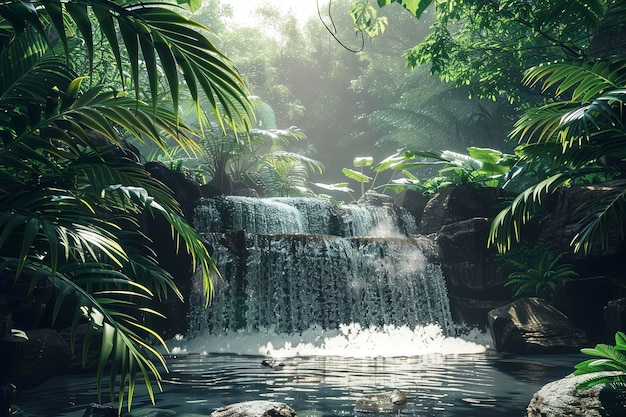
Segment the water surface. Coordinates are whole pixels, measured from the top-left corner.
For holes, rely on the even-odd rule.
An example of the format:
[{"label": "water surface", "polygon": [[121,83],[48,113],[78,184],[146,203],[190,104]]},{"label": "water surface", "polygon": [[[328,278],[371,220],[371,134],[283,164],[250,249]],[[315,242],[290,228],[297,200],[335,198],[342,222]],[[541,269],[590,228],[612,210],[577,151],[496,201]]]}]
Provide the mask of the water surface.
[{"label": "water surface", "polygon": [[[295,409],[299,417],[316,416],[323,417],[366,415],[354,413],[357,399],[394,389],[401,389],[408,398],[408,405],[398,413],[402,416],[462,417],[524,416],[526,407],[533,395],[543,384],[567,375],[581,358],[577,355],[518,356],[497,354],[489,351],[479,354],[459,354],[451,355],[429,354],[412,357],[375,357],[353,358],[331,356],[291,357],[280,360],[285,365],[275,370],[262,365],[263,356],[228,354],[187,354],[168,357],[170,373],[165,376],[162,393],[158,393],[156,407],[165,411],[157,412],[140,389],[134,402],[133,416],[190,415],[207,416],[215,409],[235,402],[264,399],[283,402]],[[95,387],[93,375],[55,377],[39,388],[19,394],[18,405],[32,417],[81,417],[86,406],[95,400]]]}]

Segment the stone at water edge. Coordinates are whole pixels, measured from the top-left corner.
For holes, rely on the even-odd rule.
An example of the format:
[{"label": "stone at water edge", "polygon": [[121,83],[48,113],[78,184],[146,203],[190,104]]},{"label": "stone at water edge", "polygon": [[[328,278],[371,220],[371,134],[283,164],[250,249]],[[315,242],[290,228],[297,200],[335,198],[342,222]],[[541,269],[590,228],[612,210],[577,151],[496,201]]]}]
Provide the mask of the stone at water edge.
[{"label": "stone at water edge", "polygon": [[[533,397],[527,408],[527,417],[604,417],[622,417],[626,415],[626,387],[615,387],[605,384],[595,386],[585,390],[576,389],[577,384],[592,376],[590,375],[581,375],[575,376],[571,374],[564,378],[544,385]],[[611,373],[605,372],[598,375]]]},{"label": "stone at water edge", "polygon": [[398,411],[406,406],[407,401],[407,397],[402,391],[395,389],[392,392],[374,395],[368,398],[360,399],[356,401],[355,412],[360,413],[386,413]]},{"label": "stone at water edge", "polygon": [[236,403],[217,409],[210,414],[210,417],[296,417],[296,412],[290,407],[283,403],[261,400],[251,401]]},{"label": "stone at water edge", "polygon": [[495,346],[498,352],[503,352],[523,354],[552,353],[578,352],[580,348],[587,346],[588,342],[584,331],[577,326],[563,314],[544,300],[536,297],[530,297],[521,299],[490,311],[488,315],[490,329]]}]

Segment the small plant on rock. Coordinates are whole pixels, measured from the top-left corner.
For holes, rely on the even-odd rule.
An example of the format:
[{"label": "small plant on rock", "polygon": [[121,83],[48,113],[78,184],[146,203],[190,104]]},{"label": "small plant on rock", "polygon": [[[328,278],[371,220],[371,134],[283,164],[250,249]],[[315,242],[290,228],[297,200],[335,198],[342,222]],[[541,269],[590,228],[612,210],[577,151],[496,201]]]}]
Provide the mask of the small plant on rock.
[{"label": "small plant on rock", "polygon": [[626,335],[622,332],[618,331],[615,335],[615,345],[602,344],[598,344],[593,348],[583,348],[580,352],[597,358],[583,361],[575,366],[574,375],[590,375],[577,385],[577,389],[587,389],[596,385],[603,384],[622,384],[626,383]]}]

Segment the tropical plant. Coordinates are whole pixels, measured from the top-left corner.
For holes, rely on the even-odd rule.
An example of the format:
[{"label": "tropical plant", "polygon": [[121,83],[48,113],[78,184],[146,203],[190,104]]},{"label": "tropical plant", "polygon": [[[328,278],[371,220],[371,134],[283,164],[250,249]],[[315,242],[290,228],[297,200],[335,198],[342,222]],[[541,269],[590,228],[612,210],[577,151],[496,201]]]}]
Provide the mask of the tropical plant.
[{"label": "tropical plant", "polygon": [[[159,149],[151,154],[150,158],[164,162],[203,183],[209,182],[225,193],[229,193],[233,182],[252,184],[264,191],[266,196],[295,196],[312,194],[308,184],[308,171],[323,173],[323,166],[321,162],[298,153],[285,150],[292,142],[306,139],[306,135],[299,129],[294,126],[285,129],[267,128],[251,128],[244,136],[231,130],[223,130],[214,122],[209,129],[204,129],[204,135],[199,141],[201,156],[191,155],[179,146],[169,149],[164,153]],[[275,126],[275,117],[273,111],[269,110],[259,113],[259,109],[255,105],[256,123],[265,126]]]},{"label": "tropical plant", "polygon": [[587,389],[596,385],[603,384],[622,384],[626,383],[626,336],[623,332],[619,331],[615,333],[615,345],[602,344],[598,344],[593,348],[582,348],[581,352],[595,358],[586,360],[575,365],[574,375],[589,375],[583,381],[577,384],[577,389]]},{"label": "tropical plant", "polygon": [[385,160],[374,168],[402,170],[406,177],[398,179],[392,181],[393,185],[387,186],[395,188],[407,185],[416,185],[416,174],[410,174],[411,170],[418,168],[431,167],[439,168],[436,175],[420,182],[424,192],[431,194],[445,187],[467,183],[477,184],[483,186],[496,187],[500,186],[506,181],[506,177],[517,160],[515,155],[506,154],[500,151],[488,148],[468,147],[468,154],[463,154],[446,150],[437,153],[425,151],[401,151]]},{"label": "tropical plant", "polygon": [[511,135],[522,143],[518,149],[522,164],[521,170],[542,164],[546,175],[539,178],[525,189],[495,218],[490,231],[489,244],[497,246],[500,252],[506,252],[514,241],[520,241],[521,226],[540,211],[547,195],[559,188],[586,181],[592,176],[596,180],[610,180],[610,191],[578,208],[576,213],[580,219],[580,229],[573,238],[571,244],[575,252],[582,251],[588,253],[594,245],[599,245],[602,250],[608,246],[610,229],[624,238],[624,219],[626,215],[626,181],[622,179],[625,169],[626,147],[624,117],[624,108],[626,97],[626,60],[621,59],[553,63],[533,68],[526,73],[525,82],[532,86],[542,83],[542,90],[556,97],[538,107],[528,109],[517,122]]},{"label": "tropical plant", "polygon": [[530,247],[524,246],[516,247],[511,251],[506,253],[503,257],[504,264],[508,265],[517,270],[508,276],[505,286],[512,286],[514,289],[514,296],[536,296],[544,299],[550,301],[554,295],[555,290],[558,283],[568,278],[573,278],[579,276],[574,270],[574,265],[560,262],[566,253],[555,255],[548,251],[545,244],[540,243]]},{"label": "tropical plant", "polygon": [[[175,3],[97,0],[82,2],[36,1],[5,2],[0,7],[0,188],[0,275],[16,282],[27,283],[31,289],[41,280],[49,280],[57,291],[52,320],[56,318],[63,304],[76,303],[72,325],[72,340],[80,322],[90,323],[82,351],[84,359],[94,338],[103,340],[97,374],[98,395],[105,372],[109,373],[111,396],[120,413],[124,402],[131,406],[138,375],[146,384],[150,398],[154,402],[154,385],[160,386],[160,365],[166,369],[163,354],[150,342],[154,340],[166,349],[164,341],[146,322],[146,317],[160,314],[146,303],[150,299],[166,297],[168,293],[182,297],[169,273],[160,267],[139,221],[142,213],[161,216],[170,224],[174,240],[191,254],[193,267],[202,269],[206,302],[212,295],[210,272],[214,268],[207,250],[196,231],[183,219],[182,211],[169,190],[143,170],[137,152],[123,137],[130,136],[165,149],[167,138],[191,153],[199,149],[190,130],[177,115],[182,80],[194,103],[204,94],[221,123],[235,128],[248,127],[250,110],[244,83],[238,72],[201,31],[206,28],[176,12]],[[90,64],[98,51],[110,51],[114,57],[118,86],[92,84],[72,59],[73,46],[80,41]],[[148,95],[140,99],[139,74],[145,74],[148,85],[140,90]],[[160,101],[164,84],[170,100]],[[101,43],[95,45],[93,33],[101,34]],[[118,90],[130,82],[129,92]]]}]

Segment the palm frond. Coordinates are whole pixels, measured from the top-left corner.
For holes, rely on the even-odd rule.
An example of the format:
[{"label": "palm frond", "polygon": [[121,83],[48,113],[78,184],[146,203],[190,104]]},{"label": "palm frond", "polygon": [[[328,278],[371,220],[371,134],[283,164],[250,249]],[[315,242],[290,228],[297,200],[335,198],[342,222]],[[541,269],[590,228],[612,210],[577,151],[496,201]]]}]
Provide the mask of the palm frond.
[{"label": "palm frond", "polygon": [[[175,3],[167,3],[169,8],[160,3],[147,3],[131,2],[123,4],[108,0],[95,0],[86,5],[56,2],[52,0],[10,3],[1,6],[5,11],[2,16],[12,16],[8,20],[17,34],[30,25],[36,25],[40,33],[46,19],[55,27],[66,56],[70,56],[66,32],[70,21],[85,40],[89,62],[93,63],[94,47],[91,34],[97,29],[102,30],[116,59],[120,78],[124,80],[123,63],[125,56],[131,68],[130,75],[135,92],[135,98],[139,96],[139,72],[145,69],[150,90],[152,108],[156,111],[159,97],[157,93],[158,77],[157,64],[161,66],[171,93],[174,114],[178,113],[179,83],[183,79],[194,101],[199,101],[199,90],[205,95],[221,123],[220,111],[227,117],[232,128],[242,126],[249,128],[252,111],[247,98],[247,86],[234,66],[201,31],[208,31],[206,27],[176,12],[172,8],[180,7]],[[89,10],[95,17],[96,27],[89,18]]]},{"label": "palm frond", "polygon": [[589,253],[593,244],[599,243],[601,250],[608,248],[611,232],[616,234],[620,239],[624,240],[626,211],[626,182],[622,181],[615,184],[615,188],[611,190],[592,202],[586,203],[578,209],[579,214],[584,213],[584,216],[580,222],[581,230],[574,237],[571,243],[577,253],[580,249],[585,253]]},{"label": "palm frond", "polygon": [[623,87],[626,83],[626,59],[617,59],[613,61],[606,61],[600,60],[588,62],[587,61],[550,63],[531,68],[525,74],[523,81],[528,85],[533,86],[542,81],[541,90],[545,91],[554,88],[556,96],[561,96],[571,92],[569,100],[573,102],[584,103],[597,96],[609,90]]},{"label": "palm frond", "polygon": [[540,182],[529,187],[516,197],[511,204],[500,212],[494,219],[491,226],[488,241],[488,246],[495,245],[500,252],[505,252],[509,250],[514,241],[519,242],[521,238],[521,227],[525,224],[541,209],[541,205],[547,194],[552,192],[559,187],[569,182],[571,177],[562,172],[554,175]]}]

